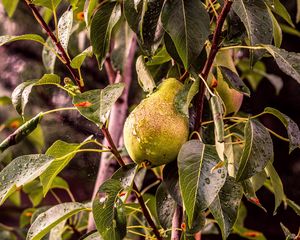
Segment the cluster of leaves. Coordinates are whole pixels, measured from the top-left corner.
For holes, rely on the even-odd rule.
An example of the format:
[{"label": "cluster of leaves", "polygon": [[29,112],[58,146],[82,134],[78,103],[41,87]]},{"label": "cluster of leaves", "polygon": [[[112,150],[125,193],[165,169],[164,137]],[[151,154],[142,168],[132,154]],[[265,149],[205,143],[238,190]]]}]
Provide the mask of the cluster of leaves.
[{"label": "cluster of leaves", "polygon": [[[95,0],[71,0],[71,5],[55,24],[54,34],[59,43],[54,42],[49,31],[47,39],[35,34],[27,34],[19,36],[0,36],[0,46],[14,41],[31,40],[43,45],[42,57],[47,73],[40,78],[23,82],[12,93],[11,102],[25,121],[25,107],[34,86],[53,85],[65,90],[73,100],[74,107],[55,109],[41,113],[27,121],[0,143],[0,150],[5,154],[11,147],[32,134],[37,128],[43,117],[56,111],[75,110],[100,128],[105,127],[112,107],[124,90],[124,83],[111,84],[104,88],[80,92],[81,88],[66,80],[63,84],[60,77],[54,73],[56,57],[79,74],[80,84],[85,83],[80,69],[87,57],[95,55],[101,70],[110,53],[113,66],[119,71],[123,70],[122,62],[132,37],[136,37],[141,55],[137,58],[136,67],[139,81],[145,92],[153,93],[157,81],[166,77],[180,77],[189,72],[183,91],[176,96],[175,105],[180,113],[188,115],[191,104],[203,80],[201,73],[212,45],[210,40],[223,6],[229,1],[169,0],[146,0],[104,1],[99,5]],[[245,209],[242,200],[243,195],[251,202],[264,209],[255,193],[264,186],[274,193],[275,199],[274,214],[281,203],[292,207],[299,216],[300,207],[285,196],[281,180],[273,165],[274,152],[270,133],[278,135],[258,121],[258,117],[265,114],[270,114],[279,119],[287,130],[288,139],[278,136],[289,142],[290,152],[300,147],[300,131],[294,121],[274,108],[267,108],[257,116],[246,116],[242,114],[224,117],[224,104],[217,90],[209,87],[206,95],[210,105],[206,110],[211,117],[201,124],[203,132],[194,134],[201,136],[198,140],[190,140],[183,145],[176,161],[153,171],[162,180],[154,196],[146,193],[142,195],[152,218],[163,237],[169,238],[174,213],[179,205],[183,208],[182,238],[188,239],[201,230],[205,233],[216,222],[225,240],[231,232],[250,239],[265,239],[261,233],[244,228]],[[280,69],[300,83],[300,55],[280,49],[283,24],[288,24],[291,29],[294,25],[285,7],[277,0],[235,0],[218,40],[217,45],[221,59],[224,52],[236,53],[234,49],[249,49],[249,57],[240,60],[232,66],[216,61],[208,79],[223,78],[229,86],[244,95],[249,97],[250,91],[241,78],[247,78],[254,89],[261,77],[268,77],[279,92],[281,80],[266,72],[260,59],[264,56],[272,56]],[[46,235],[51,239],[58,236],[68,238],[74,229],[85,230],[88,213],[92,211],[98,231],[90,233],[81,239],[132,239],[138,235],[151,237],[152,231],[142,213],[138,204],[128,201],[135,179],[144,178],[145,172],[133,163],[122,167],[108,180],[102,184],[95,199],[89,203],[68,202],[45,208],[28,209],[21,216],[23,226],[31,223],[26,239],[40,239]],[[11,161],[0,173],[0,205],[8,198],[13,201],[20,188],[29,196],[35,208],[52,188],[63,188],[73,198],[67,183],[58,175],[78,152],[114,152],[90,136],[81,143],[69,143],[58,140],[52,144],[45,153],[19,156]],[[90,42],[86,49],[67,62],[69,37],[78,29],[85,33]],[[60,0],[27,0],[31,7],[39,6],[56,19],[56,8],[61,4]],[[4,5],[11,16],[18,1],[11,6],[4,1]],[[98,148],[82,148],[91,142]],[[244,76],[238,76],[235,65],[239,67]],[[290,240],[292,235],[283,225],[284,231]],[[83,12],[84,19],[73,17]],[[281,17],[285,23],[278,23],[277,16]],[[4,227],[3,235],[8,229]]]}]

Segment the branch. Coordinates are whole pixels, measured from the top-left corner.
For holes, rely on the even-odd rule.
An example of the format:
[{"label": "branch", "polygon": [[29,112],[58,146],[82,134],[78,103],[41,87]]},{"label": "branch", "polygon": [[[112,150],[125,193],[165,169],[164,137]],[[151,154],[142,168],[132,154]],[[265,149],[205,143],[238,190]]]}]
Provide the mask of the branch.
[{"label": "branch", "polygon": [[70,59],[68,55],[57,38],[53,33],[50,28],[44,20],[37,9],[34,4],[32,4],[29,0],[25,0],[26,3],[33,13],[33,14],[37,21],[46,32],[48,36],[49,36],[56,47],[57,48],[57,52],[63,61],[64,64],[70,72],[75,83],[79,88],[82,93],[84,89],[84,84],[80,79],[78,71],[72,68],[70,64]]},{"label": "branch", "polygon": [[172,221],[172,227],[171,240],[180,240],[182,231],[181,230],[180,231],[182,222],[183,214],[183,210],[181,206],[177,205],[177,206],[174,213]]},{"label": "branch", "polygon": [[[210,52],[205,64],[205,65],[201,74],[204,80],[206,81],[207,79],[215,58],[217,53],[219,49],[219,40],[222,32],[222,28],[226,18],[230,10],[232,4],[232,0],[226,0],[224,4],[224,6],[217,20],[217,24],[213,36],[212,44]],[[196,98],[196,117],[194,129],[195,131],[199,131],[201,126],[203,110],[205,91],[205,86],[203,82],[201,85],[200,83],[200,88]]]}]

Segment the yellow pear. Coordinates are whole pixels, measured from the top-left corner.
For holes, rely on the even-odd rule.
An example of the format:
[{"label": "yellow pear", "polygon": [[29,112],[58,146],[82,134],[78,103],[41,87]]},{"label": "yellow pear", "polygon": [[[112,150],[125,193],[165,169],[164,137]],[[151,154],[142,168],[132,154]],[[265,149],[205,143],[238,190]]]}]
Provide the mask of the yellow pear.
[{"label": "yellow pear", "polygon": [[124,127],[124,144],[132,160],[138,164],[146,161],[152,167],[162,165],[175,160],[182,145],[187,141],[189,132],[188,125],[188,118],[177,111],[174,104],[174,99],[177,93],[183,88],[183,84],[174,78],[170,78],[163,81],[158,87],[158,89],[147,98],[142,101],[130,114],[126,120]]}]

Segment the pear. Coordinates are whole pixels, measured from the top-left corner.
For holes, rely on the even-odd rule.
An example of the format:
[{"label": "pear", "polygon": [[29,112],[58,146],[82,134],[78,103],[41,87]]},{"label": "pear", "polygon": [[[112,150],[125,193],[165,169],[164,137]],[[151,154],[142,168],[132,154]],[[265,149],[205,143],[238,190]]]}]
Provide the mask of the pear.
[{"label": "pear", "polygon": [[146,161],[151,167],[158,166],[168,163],[175,160],[182,145],[187,141],[189,132],[188,123],[188,118],[177,111],[174,104],[174,99],[177,93],[183,88],[183,84],[174,78],[170,78],[163,81],[158,87],[158,89],[147,98],[142,101],[129,115],[125,122],[124,129],[124,143],[129,155],[133,161],[139,164]]}]

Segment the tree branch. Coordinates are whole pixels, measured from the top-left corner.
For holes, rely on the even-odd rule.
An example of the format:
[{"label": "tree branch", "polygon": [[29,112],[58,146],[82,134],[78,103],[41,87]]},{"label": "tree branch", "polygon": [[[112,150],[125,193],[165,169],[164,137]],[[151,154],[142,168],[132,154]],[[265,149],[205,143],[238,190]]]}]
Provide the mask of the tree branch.
[{"label": "tree branch", "polygon": [[182,232],[180,229],[181,229],[182,220],[183,216],[183,210],[181,206],[177,205],[177,206],[174,213],[172,221],[172,225],[171,240],[180,240]]},{"label": "tree branch", "polygon": [[84,90],[84,83],[80,79],[78,71],[72,68],[70,64],[70,59],[64,48],[62,46],[60,42],[57,38],[53,33],[50,28],[44,20],[37,9],[34,4],[32,4],[29,0],[25,0],[26,3],[33,13],[33,14],[37,21],[46,32],[47,34],[51,39],[53,43],[56,47],[57,48],[57,52],[63,61],[64,64],[68,69],[71,74],[73,79],[75,83],[79,88],[82,93]]},{"label": "tree branch", "polygon": [[[217,20],[217,24],[213,36],[212,44],[210,52],[205,64],[205,65],[201,74],[204,80],[206,81],[207,79],[215,58],[217,53],[219,49],[219,40],[222,32],[222,28],[226,18],[230,10],[232,4],[232,0],[226,0],[224,4],[224,6]],[[201,85],[200,83],[200,88],[198,93],[196,97],[196,117],[194,129],[195,131],[199,131],[201,126],[203,110],[205,91],[205,86],[203,82]]]}]

